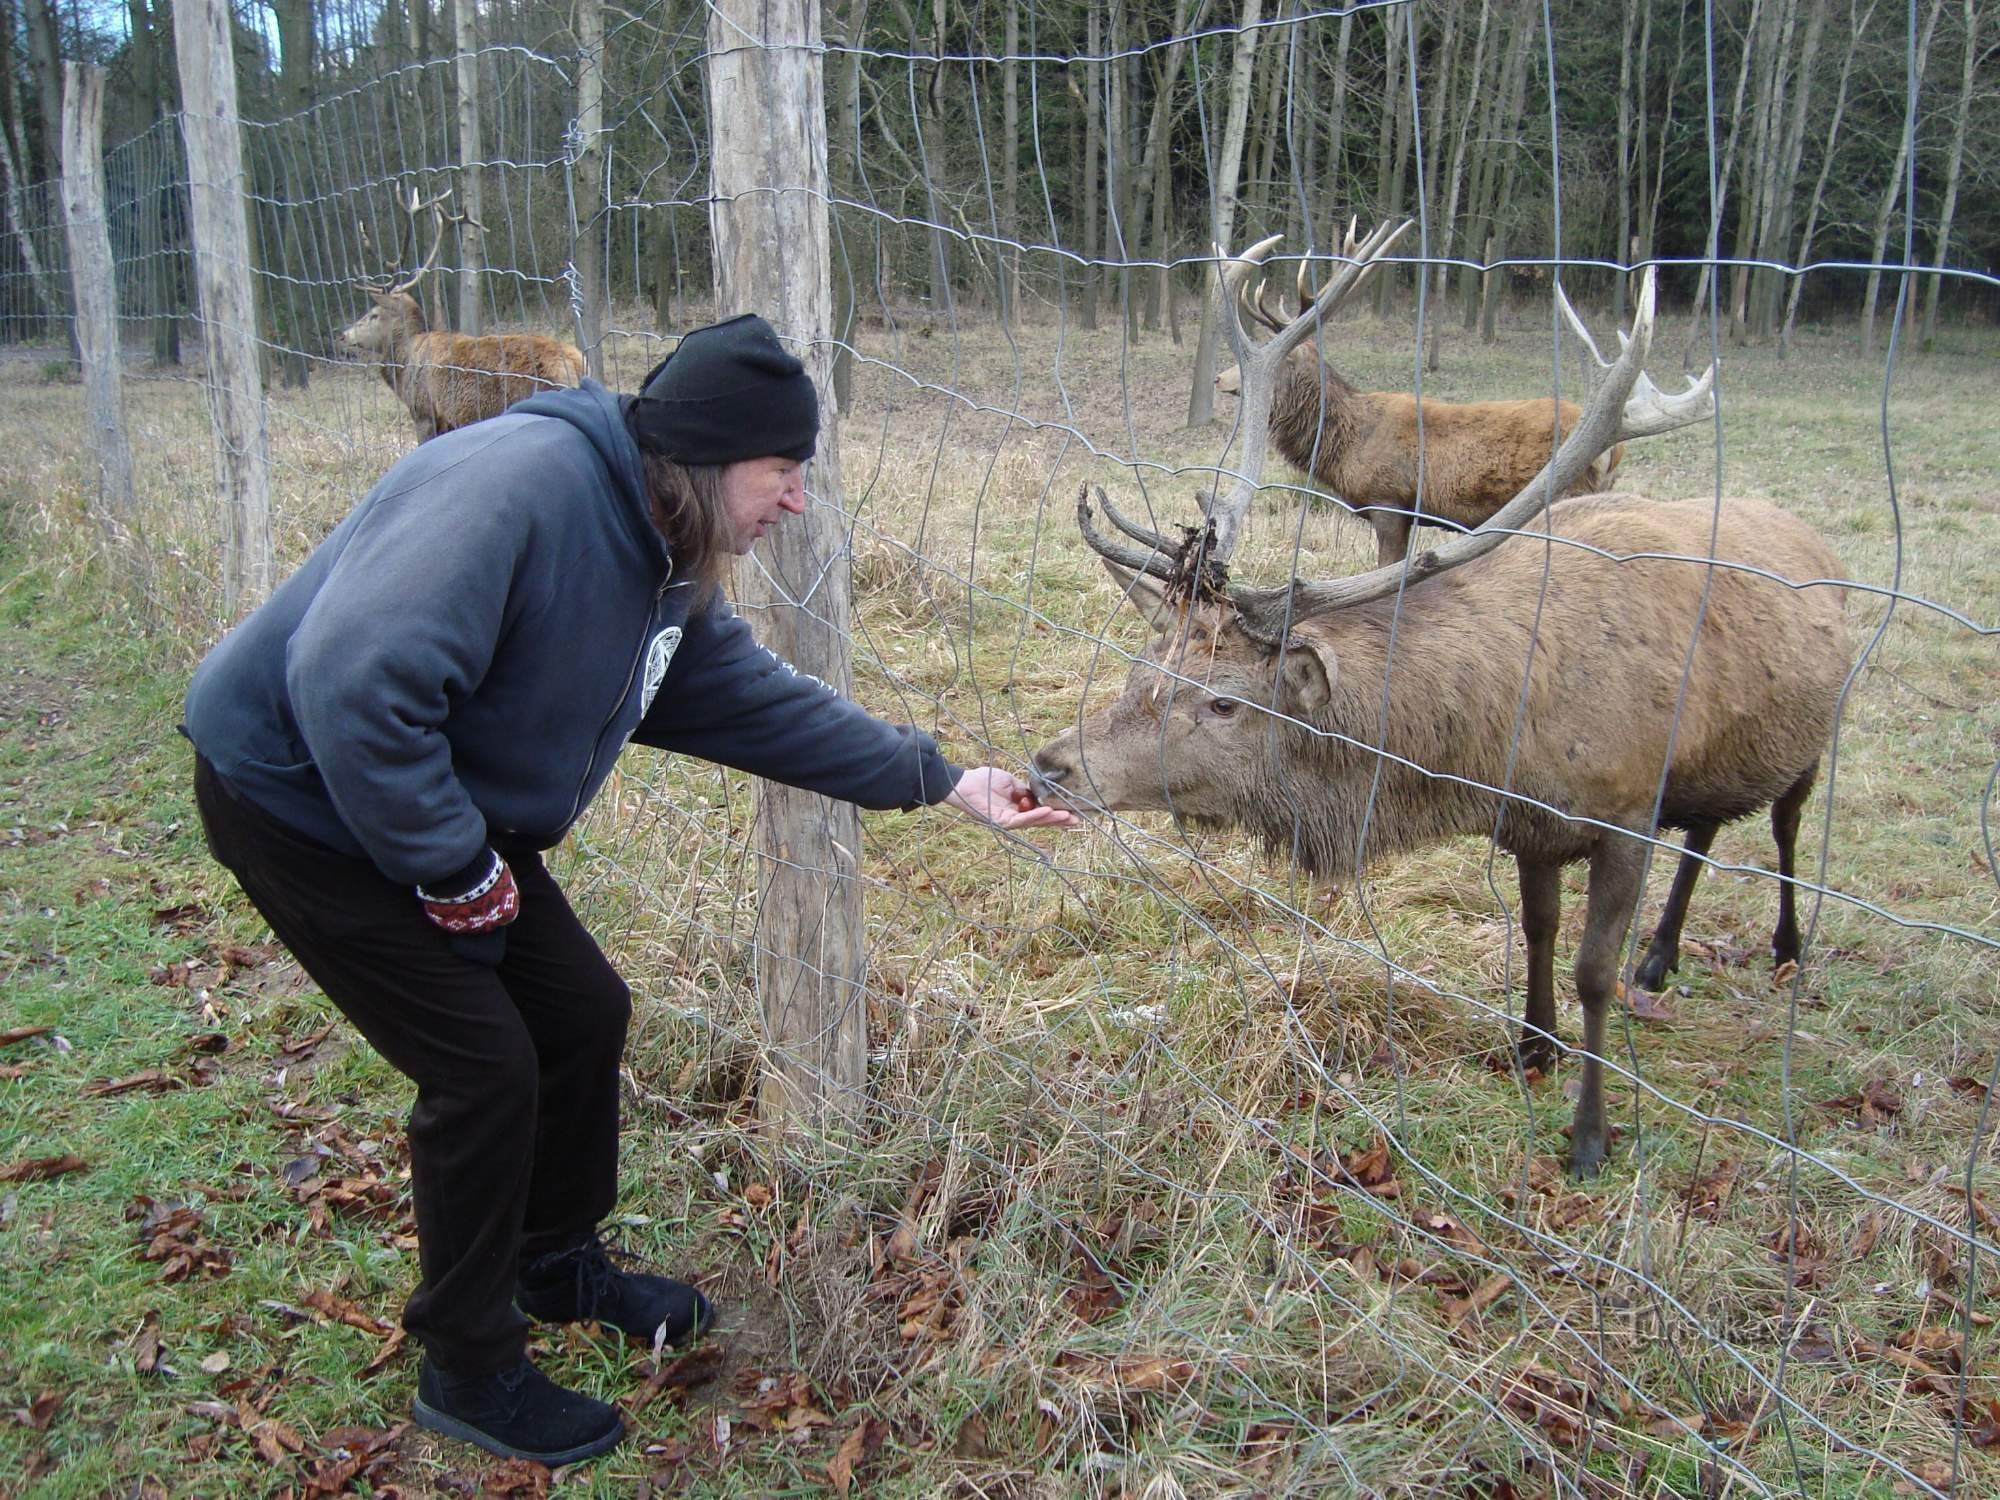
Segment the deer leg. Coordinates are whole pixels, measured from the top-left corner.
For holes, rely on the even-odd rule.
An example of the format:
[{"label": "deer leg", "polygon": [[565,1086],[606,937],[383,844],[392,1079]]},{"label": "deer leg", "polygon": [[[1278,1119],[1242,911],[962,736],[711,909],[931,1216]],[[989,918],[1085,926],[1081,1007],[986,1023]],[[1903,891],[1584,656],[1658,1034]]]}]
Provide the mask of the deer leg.
[{"label": "deer leg", "polygon": [[1774,803],[1771,814],[1772,831],[1777,845],[1780,877],[1779,914],[1772,941],[1772,951],[1775,964],[1798,961],[1802,952],[1796,920],[1794,887],[1795,847],[1803,805],[1816,781],[1818,768],[1817,763]]},{"label": "deer leg", "polygon": [[1406,555],[1414,523],[1409,514],[1392,509],[1378,509],[1368,512],[1367,519],[1376,533],[1378,542],[1378,567],[1400,564]]},{"label": "deer leg", "polygon": [[1707,822],[1689,826],[1683,851],[1665,908],[1635,975],[1635,984],[1648,991],[1657,992],[1663,987],[1666,976],[1677,968],[1680,940],[1690,896],[1719,827],[1719,823]]},{"label": "deer leg", "polygon": [[1590,860],[1585,928],[1576,957],[1575,977],[1585,1022],[1583,1067],[1579,1097],[1572,1127],[1570,1163],[1572,1174],[1581,1180],[1596,1176],[1606,1155],[1606,1131],[1602,1090],[1602,1067],[1607,1013],[1615,996],[1621,956],[1640,890],[1645,845],[1613,833],[1602,837]]},{"label": "deer leg", "polygon": [[1521,921],[1526,949],[1526,995],[1519,1049],[1522,1066],[1539,1068],[1545,1075],[1551,1072],[1556,1049],[1555,1035],[1557,1026],[1553,993],[1554,949],[1560,914],[1560,865],[1530,861],[1516,857],[1521,895]]}]

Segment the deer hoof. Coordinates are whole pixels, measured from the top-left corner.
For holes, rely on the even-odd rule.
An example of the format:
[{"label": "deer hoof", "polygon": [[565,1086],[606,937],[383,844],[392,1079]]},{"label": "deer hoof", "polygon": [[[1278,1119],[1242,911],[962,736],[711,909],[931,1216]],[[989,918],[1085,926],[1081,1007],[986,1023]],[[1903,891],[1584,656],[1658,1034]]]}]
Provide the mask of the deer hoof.
[{"label": "deer hoof", "polygon": [[1580,1182],[1593,1180],[1599,1175],[1606,1157],[1605,1141],[1601,1131],[1579,1131],[1574,1134],[1571,1145],[1569,1169],[1571,1177]]},{"label": "deer hoof", "polygon": [[1677,968],[1674,956],[1657,950],[1648,950],[1634,973],[1634,982],[1637,987],[1652,993],[1659,993],[1665,986],[1667,976]]}]

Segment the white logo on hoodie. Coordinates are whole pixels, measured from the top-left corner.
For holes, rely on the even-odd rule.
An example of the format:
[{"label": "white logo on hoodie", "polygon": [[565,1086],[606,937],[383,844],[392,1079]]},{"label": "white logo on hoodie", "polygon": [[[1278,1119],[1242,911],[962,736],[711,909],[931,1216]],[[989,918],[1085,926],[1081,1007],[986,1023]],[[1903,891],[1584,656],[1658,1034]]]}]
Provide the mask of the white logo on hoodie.
[{"label": "white logo on hoodie", "polygon": [[666,675],[683,633],[682,628],[677,626],[664,629],[650,642],[647,651],[641,695],[641,716],[648,712],[656,694]]}]

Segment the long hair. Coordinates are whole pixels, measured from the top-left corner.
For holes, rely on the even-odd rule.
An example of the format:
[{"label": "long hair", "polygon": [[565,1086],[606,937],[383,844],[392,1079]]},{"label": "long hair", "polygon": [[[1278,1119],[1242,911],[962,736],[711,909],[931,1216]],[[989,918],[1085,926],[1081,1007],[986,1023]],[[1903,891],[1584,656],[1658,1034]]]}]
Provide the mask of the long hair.
[{"label": "long hair", "polygon": [[643,449],[641,454],[647,485],[652,521],[673,548],[676,577],[698,579],[703,603],[721,585],[733,555],[733,534],[723,502],[721,465],[685,465],[652,451]]}]

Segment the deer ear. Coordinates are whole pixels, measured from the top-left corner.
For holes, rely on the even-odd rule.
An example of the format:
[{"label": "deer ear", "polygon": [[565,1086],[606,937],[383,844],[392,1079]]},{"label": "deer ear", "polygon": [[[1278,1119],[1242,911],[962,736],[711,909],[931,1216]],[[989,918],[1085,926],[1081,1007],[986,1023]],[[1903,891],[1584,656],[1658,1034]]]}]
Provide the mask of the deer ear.
[{"label": "deer ear", "polygon": [[1287,637],[1281,653],[1283,687],[1282,702],[1285,709],[1309,715],[1327,704],[1338,679],[1338,660],[1334,651],[1295,632]]},{"label": "deer ear", "polygon": [[1165,633],[1180,629],[1183,611],[1179,604],[1169,601],[1164,584],[1149,575],[1136,573],[1106,558],[1102,560],[1107,571],[1130,604],[1143,615],[1157,632]]}]

